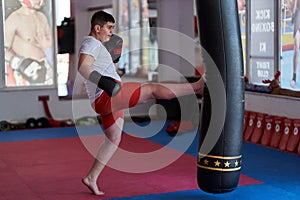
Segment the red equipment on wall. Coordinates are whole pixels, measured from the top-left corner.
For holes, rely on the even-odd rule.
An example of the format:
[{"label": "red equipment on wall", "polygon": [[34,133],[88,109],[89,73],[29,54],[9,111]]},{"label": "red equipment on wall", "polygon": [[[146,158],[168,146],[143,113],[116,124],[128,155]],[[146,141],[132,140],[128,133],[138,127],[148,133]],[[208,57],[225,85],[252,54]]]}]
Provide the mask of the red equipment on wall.
[{"label": "red equipment on wall", "polygon": [[250,139],[256,124],[256,117],[257,113],[255,112],[250,112],[249,114],[249,118],[248,122],[247,127],[244,133],[243,138],[245,141],[249,141]]},{"label": "red equipment on wall", "polygon": [[264,123],[265,114],[261,113],[257,113],[256,120],[256,124],[250,139],[252,143],[257,143],[259,142],[261,138],[263,133],[264,125],[265,121]]},{"label": "red equipment on wall", "polygon": [[276,148],[279,146],[280,140],[282,135],[283,123],[284,118],[282,117],[275,117],[274,120],[274,126],[275,126],[274,130],[272,134],[272,136],[270,144],[271,147]]},{"label": "red equipment on wall", "polygon": [[299,119],[295,119],[293,122],[293,131],[292,129],[291,134],[287,143],[287,147],[286,148],[287,151],[294,152],[297,148],[298,142],[300,145],[299,140],[300,142],[300,136],[299,132],[300,126],[300,121]]},{"label": "red equipment on wall", "polygon": [[283,124],[283,132],[282,136],[280,140],[279,147],[280,150],[285,151],[287,146],[288,141],[291,134],[293,122],[293,120],[289,119],[284,119]]},{"label": "red equipment on wall", "polygon": [[262,137],[261,142],[261,144],[265,146],[269,146],[271,141],[273,130],[274,132],[274,116],[266,115],[265,118],[265,126]]}]

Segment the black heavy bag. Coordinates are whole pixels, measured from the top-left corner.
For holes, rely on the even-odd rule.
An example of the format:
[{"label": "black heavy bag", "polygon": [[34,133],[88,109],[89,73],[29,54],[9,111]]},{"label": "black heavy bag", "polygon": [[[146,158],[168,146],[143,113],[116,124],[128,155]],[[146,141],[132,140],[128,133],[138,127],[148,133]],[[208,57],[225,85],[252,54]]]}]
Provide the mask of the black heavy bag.
[{"label": "black heavy bag", "polygon": [[197,0],[197,10],[201,44],[208,56],[204,56],[206,75],[206,86],[204,91],[200,122],[200,130],[198,160],[198,171],[197,176],[199,188],[210,193],[223,193],[232,191],[237,187],[239,179],[241,166],[241,157],[242,137],[244,110],[244,95],[243,68],[242,49],[237,4],[237,0]]}]

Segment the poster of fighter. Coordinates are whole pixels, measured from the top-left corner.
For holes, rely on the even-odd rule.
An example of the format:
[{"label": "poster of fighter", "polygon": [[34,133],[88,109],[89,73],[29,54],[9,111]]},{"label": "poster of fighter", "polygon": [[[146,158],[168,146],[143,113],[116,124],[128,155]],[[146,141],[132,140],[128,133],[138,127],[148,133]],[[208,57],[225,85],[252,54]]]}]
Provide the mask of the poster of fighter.
[{"label": "poster of fighter", "polygon": [[44,87],[54,86],[55,82],[55,56],[54,58],[55,53],[53,21],[53,9],[52,0],[2,0],[3,14],[4,47],[5,67],[4,71],[5,77],[4,87],[10,88],[21,87],[21,88]]}]

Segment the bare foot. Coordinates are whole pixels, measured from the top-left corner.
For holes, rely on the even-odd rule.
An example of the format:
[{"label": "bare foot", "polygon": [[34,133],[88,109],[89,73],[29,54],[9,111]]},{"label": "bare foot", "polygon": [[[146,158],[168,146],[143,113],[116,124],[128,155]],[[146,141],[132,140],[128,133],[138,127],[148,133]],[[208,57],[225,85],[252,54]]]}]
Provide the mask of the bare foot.
[{"label": "bare foot", "polygon": [[99,191],[96,181],[93,181],[91,180],[87,177],[86,177],[82,179],[82,183],[90,189],[93,194],[98,195],[104,195],[104,192],[100,191]]},{"label": "bare foot", "polygon": [[294,88],[296,83],[295,80],[292,80],[290,85],[293,89]]}]

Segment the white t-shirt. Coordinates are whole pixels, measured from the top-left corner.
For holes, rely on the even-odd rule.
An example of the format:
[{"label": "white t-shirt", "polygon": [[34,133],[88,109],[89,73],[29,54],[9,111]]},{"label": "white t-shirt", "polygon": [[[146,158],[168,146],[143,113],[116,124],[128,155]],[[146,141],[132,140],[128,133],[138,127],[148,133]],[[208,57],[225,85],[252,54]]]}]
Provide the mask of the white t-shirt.
[{"label": "white t-shirt", "polygon": [[[110,54],[106,48],[104,46],[101,41],[98,40],[91,36],[85,36],[81,46],[79,50],[79,55],[82,54],[86,54],[92,56],[95,60],[95,61],[91,67],[102,75],[111,77],[115,79],[116,80],[121,81],[121,79],[116,70],[115,66],[113,62]],[[99,88],[96,84],[93,83],[88,80],[85,80],[85,84],[87,92],[89,98],[91,103],[92,103],[102,94],[103,90]]]}]

